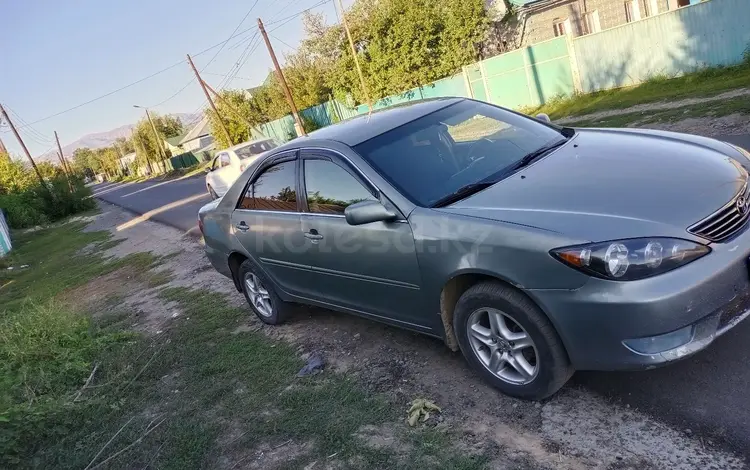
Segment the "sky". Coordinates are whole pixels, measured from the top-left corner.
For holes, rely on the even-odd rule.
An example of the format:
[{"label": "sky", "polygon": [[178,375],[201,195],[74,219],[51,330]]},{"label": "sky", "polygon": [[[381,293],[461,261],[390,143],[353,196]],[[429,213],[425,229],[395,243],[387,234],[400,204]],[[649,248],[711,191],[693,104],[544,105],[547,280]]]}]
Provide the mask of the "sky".
[{"label": "sky", "polygon": [[[205,98],[186,60],[186,54],[190,53],[206,81],[214,87],[247,88],[260,84],[271,69],[272,63],[263,42],[255,38],[257,46],[229,83],[222,83],[246,50],[249,41],[257,31],[257,17],[262,18],[280,62],[297,45],[303,36],[301,16],[286,21],[280,21],[321,2],[317,0],[237,0],[223,0],[213,4],[204,0],[108,0],[38,0],[32,1],[0,0],[0,17],[4,20],[0,35],[0,101],[8,110],[33,156],[45,153],[54,146],[54,130],[58,132],[63,146],[89,133],[109,131],[117,127],[135,122],[143,116],[143,111],[132,105],[146,106],[158,113],[196,112],[203,108]],[[176,65],[166,71],[107,97],[54,117],[46,118],[116,90],[172,65]],[[21,149],[5,123],[0,128],[0,137],[12,154],[22,155]],[[311,10],[323,14],[329,24],[337,22],[332,0]],[[206,49],[227,40],[248,12],[237,33],[253,28],[232,38],[223,49],[219,46],[201,54]],[[345,7],[349,7],[354,0],[344,0]]]}]

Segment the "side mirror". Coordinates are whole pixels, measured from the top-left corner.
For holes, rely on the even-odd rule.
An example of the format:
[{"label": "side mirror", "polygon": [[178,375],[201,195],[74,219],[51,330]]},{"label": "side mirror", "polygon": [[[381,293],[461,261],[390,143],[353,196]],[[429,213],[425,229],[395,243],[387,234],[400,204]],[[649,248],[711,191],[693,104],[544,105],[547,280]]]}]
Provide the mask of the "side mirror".
[{"label": "side mirror", "polygon": [[387,208],[377,201],[367,200],[347,206],[344,213],[347,223],[354,226],[366,224],[374,222],[394,220],[398,215]]},{"label": "side mirror", "polygon": [[537,119],[543,122],[550,123],[551,123],[551,119],[550,118],[547,114],[543,113],[541,113],[536,115],[536,119]]}]

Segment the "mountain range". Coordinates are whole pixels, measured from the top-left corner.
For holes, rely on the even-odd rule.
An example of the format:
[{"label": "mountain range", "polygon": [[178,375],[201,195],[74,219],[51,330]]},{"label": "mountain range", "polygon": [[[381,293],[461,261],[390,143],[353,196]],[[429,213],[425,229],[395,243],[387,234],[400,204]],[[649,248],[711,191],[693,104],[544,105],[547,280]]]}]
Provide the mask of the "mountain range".
[{"label": "mountain range", "polygon": [[[119,137],[129,138],[136,124],[127,124],[108,131],[94,133],[88,134],[62,147],[63,152],[66,156],[70,156],[76,149],[84,147],[94,149],[105,147],[113,144]],[[191,128],[190,124],[195,125],[202,116],[202,113],[193,114],[189,113],[175,113],[171,115],[178,118],[185,126],[185,132]],[[53,162],[57,162],[57,153],[54,151],[35,157],[40,160],[47,160]]]}]

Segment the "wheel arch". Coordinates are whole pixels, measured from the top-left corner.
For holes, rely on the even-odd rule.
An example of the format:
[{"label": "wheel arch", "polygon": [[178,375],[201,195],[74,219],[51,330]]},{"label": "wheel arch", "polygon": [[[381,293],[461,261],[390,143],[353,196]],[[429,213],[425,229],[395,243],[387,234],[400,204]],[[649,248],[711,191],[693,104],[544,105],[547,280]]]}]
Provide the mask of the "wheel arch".
[{"label": "wheel arch", "polygon": [[228,264],[232,275],[232,279],[235,285],[236,289],[240,292],[242,292],[242,284],[239,278],[239,269],[242,264],[249,258],[243,254],[235,251],[231,253],[228,258]]},{"label": "wheel arch", "polygon": [[[561,337],[557,325],[541,305],[524,290],[522,286],[507,279],[496,273],[479,270],[467,270],[454,273],[443,285],[440,295],[440,314],[444,330],[444,341],[451,350],[458,351],[458,343],[454,333],[453,320],[455,308],[460,297],[471,287],[481,282],[490,281],[505,285],[520,292],[525,296],[540,310],[555,329],[559,337]],[[567,346],[563,340],[564,346],[567,354]]]}]

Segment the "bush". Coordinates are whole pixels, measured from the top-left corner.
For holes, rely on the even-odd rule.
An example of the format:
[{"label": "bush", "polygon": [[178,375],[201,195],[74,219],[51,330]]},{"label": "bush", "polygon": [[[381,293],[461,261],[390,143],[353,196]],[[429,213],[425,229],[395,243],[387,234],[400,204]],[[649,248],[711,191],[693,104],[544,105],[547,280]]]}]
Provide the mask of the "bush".
[{"label": "bush", "polygon": [[9,226],[15,228],[23,228],[46,224],[83,211],[92,209],[96,206],[90,191],[80,178],[72,178],[73,191],[71,193],[67,178],[63,176],[57,176],[47,180],[48,191],[45,191],[41,185],[31,186],[23,190],[14,191],[7,194],[0,194],[0,208],[5,211]]}]

